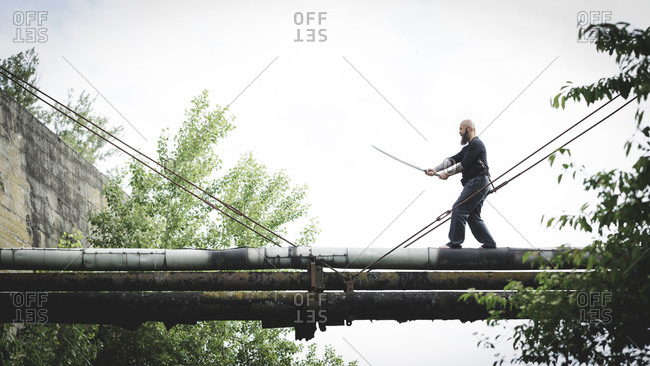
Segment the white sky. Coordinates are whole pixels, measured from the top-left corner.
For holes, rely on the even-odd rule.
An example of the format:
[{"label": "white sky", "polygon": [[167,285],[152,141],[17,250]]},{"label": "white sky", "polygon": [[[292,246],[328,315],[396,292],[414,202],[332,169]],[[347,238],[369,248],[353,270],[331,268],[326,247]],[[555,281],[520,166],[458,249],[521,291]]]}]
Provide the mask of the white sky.
[{"label": "white sky", "polygon": [[[566,111],[551,109],[549,101],[568,80],[584,85],[618,71],[612,57],[596,53],[593,44],[577,42],[577,13],[592,11],[646,29],[650,3],[641,1],[326,1],[297,1],[3,1],[0,5],[0,59],[36,45],[41,58],[41,89],[64,101],[67,88],[94,90],[65,60],[73,65],[137,128],[137,132],[100,96],[96,108],[117,124],[124,125],[124,140],[155,156],[155,142],[164,127],[176,132],[191,99],[208,88],[211,102],[225,106],[234,100],[264,68],[269,67],[229,108],[238,128],[216,148],[226,167],[232,166],[242,153],[250,151],[273,172],[284,168],[295,184],[308,184],[312,215],[318,217],[322,231],[316,246],[366,247],[419,195],[405,213],[372,246],[391,248],[430,222],[452,205],[461,189],[457,176],[444,183],[398,163],[371,149],[371,143],[422,167],[431,167],[460,149],[457,131],[460,120],[471,117],[480,132],[502,112],[481,137],[487,146],[489,164],[494,178],[594,108],[569,102]],[[511,353],[509,342],[501,341],[496,350],[477,349],[477,333],[498,332],[479,323],[443,322],[358,322],[349,327],[329,327],[326,333],[316,332],[316,342],[331,345],[348,360],[366,358],[372,365],[409,364],[492,364],[494,352]],[[482,214],[499,246],[531,247],[495,210],[495,206],[535,248],[554,247],[564,243],[583,246],[591,236],[567,230],[557,231],[540,224],[541,217],[575,212],[594,195],[583,192],[580,179],[557,184],[558,170],[544,163],[488,198]],[[623,157],[623,144],[634,131],[634,106],[630,106],[571,146],[575,162],[585,165],[588,172],[632,166]],[[44,24],[13,24],[16,11],[48,12]],[[295,12],[327,12],[323,24],[295,25]],[[416,247],[437,246],[447,243],[447,224],[417,243]],[[45,29],[48,41],[32,43],[13,41],[28,28]],[[294,42],[298,28],[305,39],[307,28],[324,29],[327,42]],[[468,232],[467,248],[479,246]],[[550,64],[548,68],[529,88],[525,88]],[[381,92],[388,104],[359,73]],[[527,89],[510,107],[503,111],[523,90]]]}]

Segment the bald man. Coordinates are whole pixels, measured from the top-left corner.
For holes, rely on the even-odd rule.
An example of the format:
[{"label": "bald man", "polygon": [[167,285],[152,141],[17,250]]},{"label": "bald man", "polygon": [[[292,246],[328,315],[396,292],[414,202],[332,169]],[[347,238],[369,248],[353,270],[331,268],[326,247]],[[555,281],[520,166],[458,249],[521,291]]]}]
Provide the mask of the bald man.
[{"label": "bald man", "polygon": [[462,172],[462,180],[463,190],[454,204],[450,220],[449,243],[439,249],[460,249],[465,238],[465,224],[468,224],[472,233],[483,249],[492,249],[497,247],[495,242],[481,217],[481,209],[484,201],[489,191],[488,180],[489,170],[485,145],[476,135],[475,124],[470,120],[463,120],[459,127],[459,133],[461,137],[461,145],[465,145],[459,153],[446,159],[436,168],[426,170],[427,175],[432,176],[439,171],[439,179],[446,180],[450,176]]}]

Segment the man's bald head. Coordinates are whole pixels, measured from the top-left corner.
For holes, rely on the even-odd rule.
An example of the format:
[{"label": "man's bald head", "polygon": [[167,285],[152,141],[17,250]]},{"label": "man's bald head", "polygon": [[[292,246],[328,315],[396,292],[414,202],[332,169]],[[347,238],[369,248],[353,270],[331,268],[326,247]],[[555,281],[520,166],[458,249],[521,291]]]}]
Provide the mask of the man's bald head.
[{"label": "man's bald head", "polygon": [[461,137],[461,145],[464,145],[468,143],[476,136],[475,127],[475,126],[472,120],[468,119],[462,121],[459,127],[459,133]]},{"label": "man's bald head", "polygon": [[461,121],[461,128],[470,127],[471,130],[475,130],[475,125],[473,121],[469,119],[468,119]]}]

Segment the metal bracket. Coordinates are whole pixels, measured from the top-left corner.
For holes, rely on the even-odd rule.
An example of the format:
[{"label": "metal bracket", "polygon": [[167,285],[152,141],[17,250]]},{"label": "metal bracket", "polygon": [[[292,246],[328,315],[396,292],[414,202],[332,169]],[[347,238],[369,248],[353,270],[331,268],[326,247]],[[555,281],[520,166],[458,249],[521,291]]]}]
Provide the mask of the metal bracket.
[{"label": "metal bracket", "polygon": [[307,322],[299,326],[295,326],[296,339],[304,339],[308,340],[313,338],[317,324],[319,329],[323,332],[326,330],[326,324],[327,318],[321,312],[321,297],[324,290],[324,283],[323,266],[317,264],[316,258],[312,256],[310,259],[308,270],[310,280],[306,306],[301,310],[306,312],[304,316],[305,321],[311,317],[314,322]]},{"label": "metal bracket", "polygon": [[354,290],[354,279],[348,279],[345,281],[346,287],[346,292],[353,292]]},{"label": "metal bracket", "polygon": [[[346,310],[347,316],[345,320],[346,327],[347,326],[351,326],[354,318],[353,312],[354,308],[355,298],[355,293],[354,291],[350,289],[350,290],[346,291],[345,296],[346,294],[346,305],[347,309]],[[352,283],[352,281],[348,281],[348,285],[351,289]]]},{"label": "metal bracket", "polygon": [[318,265],[314,257],[312,257],[310,263],[309,267],[310,279],[310,291],[317,292],[321,292],[324,290],[323,279],[323,266]]}]

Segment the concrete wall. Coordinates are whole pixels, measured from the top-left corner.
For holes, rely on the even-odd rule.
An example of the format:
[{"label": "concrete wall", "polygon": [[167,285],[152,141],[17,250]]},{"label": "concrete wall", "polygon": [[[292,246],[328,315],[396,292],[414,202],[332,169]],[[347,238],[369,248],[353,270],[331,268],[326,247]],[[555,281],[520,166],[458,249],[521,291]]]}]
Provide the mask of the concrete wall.
[{"label": "concrete wall", "polygon": [[104,207],[105,203],[102,197],[101,192],[107,178],[10,97],[0,92],[0,247],[56,247],[63,233],[79,230],[86,236],[90,234],[88,219],[89,210],[96,211]]}]

